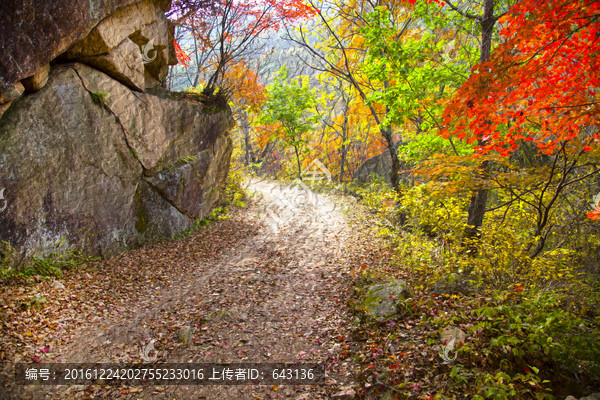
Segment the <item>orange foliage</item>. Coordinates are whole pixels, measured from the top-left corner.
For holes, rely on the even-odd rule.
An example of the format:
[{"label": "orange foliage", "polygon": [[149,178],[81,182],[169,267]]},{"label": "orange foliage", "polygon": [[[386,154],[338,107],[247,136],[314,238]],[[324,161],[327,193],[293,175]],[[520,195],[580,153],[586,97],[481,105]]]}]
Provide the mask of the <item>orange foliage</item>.
[{"label": "orange foliage", "polygon": [[592,220],[600,220],[600,205],[598,205],[594,210],[586,214],[587,218],[591,219]]},{"label": "orange foliage", "polygon": [[264,148],[269,142],[273,141],[277,134],[281,129],[280,123],[274,123],[276,124],[262,125],[255,128],[258,134],[256,141],[260,148]]},{"label": "orange foliage", "polygon": [[266,93],[265,88],[255,70],[251,70],[244,61],[234,62],[228,69],[228,73],[225,77],[224,87],[228,88],[231,93],[233,101],[242,105],[249,107],[251,111],[255,112],[259,110],[266,100]]}]

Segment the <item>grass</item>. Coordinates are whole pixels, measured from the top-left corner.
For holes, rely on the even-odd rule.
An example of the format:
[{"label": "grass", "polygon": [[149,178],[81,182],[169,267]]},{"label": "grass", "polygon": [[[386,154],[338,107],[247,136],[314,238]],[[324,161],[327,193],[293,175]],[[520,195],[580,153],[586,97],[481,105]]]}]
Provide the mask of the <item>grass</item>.
[{"label": "grass", "polygon": [[93,101],[103,106],[105,106],[111,94],[107,92],[95,91],[90,92],[90,93],[92,97]]},{"label": "grass", "polygon": [[63,276],[63,271],[77,269],[99,259],[85,254],[78,250],[65,247],[65,242],[61,241],[57,243],[56,250],[46,256],[39,256],[27,257],[23,254],[19,254],[16,249],[6,242],[2,242],[2,247],[0,250],[0,284],[21,283],[31,283],[40,279],[55,278],[59,278]]}]

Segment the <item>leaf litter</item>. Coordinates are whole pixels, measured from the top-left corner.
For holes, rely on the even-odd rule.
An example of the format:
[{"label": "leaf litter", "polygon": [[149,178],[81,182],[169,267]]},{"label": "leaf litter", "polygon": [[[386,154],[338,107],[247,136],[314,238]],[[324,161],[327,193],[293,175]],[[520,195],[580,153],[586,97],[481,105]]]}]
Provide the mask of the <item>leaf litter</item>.
[{"label": "leaf litter", "polygon": [[[277,183],[262,181],[251,184],[258,197],[248,209],[233,209],[228,219],[220,220],[182,239],[139,248],[65,274],[60,280],[64,287],[43,280],[31,286],[0,286],[0,359],[3,365],[0,378],[7,389],[3,394],[9,398],[69,398],[177,399],[192,398],[253,399],[326,399],[355,385],[356,361],[362,346],[355,332],[347,300],[352,296],[352,273],[364,264],[385,263],[389,255],[379,247],[379,242],[363,236],[366,231],[347,224],[339,203],[320,195],[316,201],[306,201],[306,194]],[[99,385],[46,387],[13,385],[13,364],[20,362],[94,362],[141,363],[140,349],[152,341],[160,362],[319,362],[327,368],[326,385],[234,386],[140,386],[136,387]],[[177,340],[177,330],[190,326],[192,333],[191,345],[184,345]],[[39,307],[22,307],[33,298],[44,298]]]}]

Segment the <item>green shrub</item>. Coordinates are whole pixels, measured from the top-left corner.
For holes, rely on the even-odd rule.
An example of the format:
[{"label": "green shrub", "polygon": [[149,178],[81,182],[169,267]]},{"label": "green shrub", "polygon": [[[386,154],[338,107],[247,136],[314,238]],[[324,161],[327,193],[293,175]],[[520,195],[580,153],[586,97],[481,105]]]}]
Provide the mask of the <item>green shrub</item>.
[{"label": "green shrub", "polygon": [[564,309],[564,296],[553,291],[521,292],[519,287],[514,291],[495,292],[479,299],[479,305],[470,314],[451,318],[444,316],[436,319],[436,323],[443,325],[449,322],[467,327],[467,334],[472,340],[458,350],[461,363],[454,366],[450,375],[457,386],[481,399],[542,398],[552,398],[548,393],[552,383],[555,387],[560,382],[571,380],[573,376],[586,377],[600,377],[600,344],[597,339],[600,335],[600,319],[586,319]]}]

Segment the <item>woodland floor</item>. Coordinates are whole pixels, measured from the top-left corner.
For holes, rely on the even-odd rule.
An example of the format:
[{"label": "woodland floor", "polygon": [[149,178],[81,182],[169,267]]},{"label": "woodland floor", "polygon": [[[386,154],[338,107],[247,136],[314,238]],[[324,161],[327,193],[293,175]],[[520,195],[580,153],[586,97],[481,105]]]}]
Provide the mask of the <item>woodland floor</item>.
[{"label": "woodland floor", "polygon": [[[349,350],[353,347],[348,299],[352,294],[352,274],[363,262],[384,262],[383,250],[373,241],[367,240],[360,229],[347,223],[341,203],[299,188],[265,181],[251,183],[255,196],[248,208],[231,210],[228,219],[219,220],[185,238],[126,252],[109,260],[68,273],[60,280],[65,288],[53,288],[53,282],[48,280],[25,286],[0,286],[0,384],[8,389],[0,393],[0,398],[31,399],[43,398],[202,399],[326,399],[348,387],[356,387]],[[18,386],[11,384],[13,367],[16,362],[96,362],[141,363],[140,349],[152,340],[160,362],[319,362],[327,367],[326,385],[240,386],[60,386],[56,387]],[[192,344],[184,345],[176,340],[176,331],[185,325],[192,328]],[[41,309],[23,309],[20,305],[38,294],[47,300]]]}]

